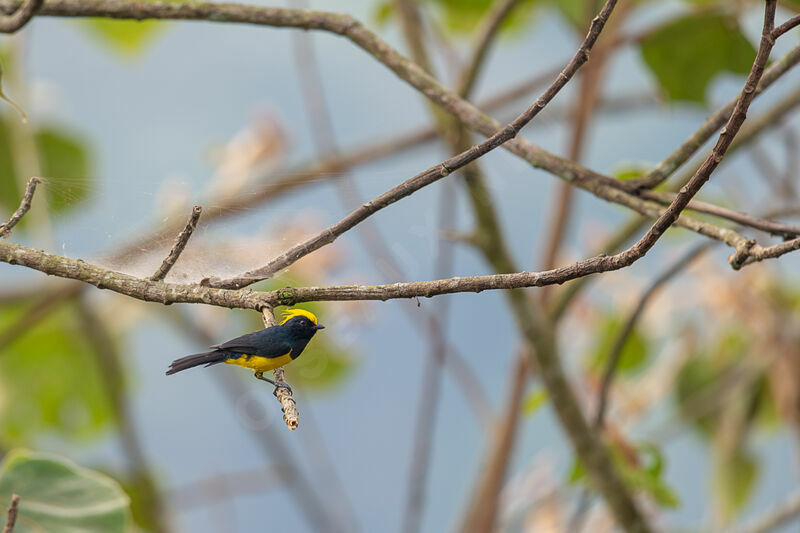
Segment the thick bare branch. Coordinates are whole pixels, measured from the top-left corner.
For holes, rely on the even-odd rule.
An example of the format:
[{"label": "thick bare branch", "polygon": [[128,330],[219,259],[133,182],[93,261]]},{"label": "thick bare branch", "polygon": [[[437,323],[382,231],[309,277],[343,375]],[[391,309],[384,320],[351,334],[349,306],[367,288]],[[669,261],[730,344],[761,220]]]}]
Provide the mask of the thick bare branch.
[{"label": "thick bare branch", "polygon": [[13,228],[27,212],[30,209],[33,196],[37,185],[42,181],[37,177],[31,177],[27,183],[26,189],[19,207],[12,215],[8,221],[0,225],[0,238],[4,238],[8,236]]},{"label": "thick bare branch", "polygon": [[160,266],[150,279],[153,281],[158,281],[163,280],[177,261],[187,244],[196,227],[202,211],[202,206],[194,206],[192,213],[183,230],[178,236],[175,243],[169,253]]},{"label": "thick bare branch", "polygon": [[262,297],[264,293],[248,291],[235,291],[205,287],[193,284],[182,285],[148,280],[117,272],[76,259],[59,256],[16,244],[0,241],[0,262],[23,266],[54,276],[82,281],[102,289],[106,289],[144,301],[158,302],[167,305],[174,303],[204,303],[229,308],[238,308],[259,310],[270,302]]},{"label": "thick bare branch", "polygon": [[[150,281],[114,271],[76,259],[59,256],[8,242],[0,242],[0,262],[23,266],[54,276],[77,280],[140,300],[165,304],[180,303],[199,303],[223,307],[260,310],[266,305],[293,305],[300,302],[317,301],[378,300],[404,299],[458,293],[548,286],[599,273],[621,269],[631,264],[648,250],[650,241],[646,241],[647,246],[638,244],[622,253],[610,256],[602,255],[579,261],[563,267],[540,272],[521,272],[369,286],[288,287],[266,292],[221,289],[192,284],[185,285]],[[762,247],[756,244],[750,247],[743,265],[779,256],[800,248],[800,238],[768,247]],[[743,245],[749,241],[743,238]]]},{"label": "thick bare branch", "polygon": [[4,15],[0,16],[0,32],[5,33],[13,33],[20,29],[33,17],[36,12],[43,4],[43,0],[26,0],[9,15]]}]

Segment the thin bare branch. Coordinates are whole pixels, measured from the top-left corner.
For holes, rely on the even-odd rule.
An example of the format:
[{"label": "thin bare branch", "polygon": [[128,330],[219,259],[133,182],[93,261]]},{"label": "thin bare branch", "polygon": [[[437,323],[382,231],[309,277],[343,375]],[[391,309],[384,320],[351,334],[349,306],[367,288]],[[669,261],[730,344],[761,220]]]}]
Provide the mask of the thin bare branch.
[{"label": "thin bare branch", "polygon": [[[702,201],[693,200],[688,204],[687,209],[720,217],[744,226],[763,231],[775,236],[790,238],[800,236],[800,226],[773,221],[755,217]],[[641,197],[656,201],[664,205],[669,205],[676,197],[675,193],[651,191],[640,192]]]},{"label": "thin bare branch", "polygon": [[30,209],[33,196],[37,185],[42,181],[37,177],[31,177],[27,183],[25,192],[19,207],[12,215],[8,221],[0,225],[0,238],[6,238],[10,233],[13,228],[27,212]]},{"label": "thin bare branch", "polygon": [[202,207],[198,205],[193,207],[192,213],[185,226],[178,236],[175,243],[169,253],[155,273],[149,278],[153,281],[159,281],[164,279],[176,262],[187,245],[189,240],[197,225],[200,216],[202,212]]}]

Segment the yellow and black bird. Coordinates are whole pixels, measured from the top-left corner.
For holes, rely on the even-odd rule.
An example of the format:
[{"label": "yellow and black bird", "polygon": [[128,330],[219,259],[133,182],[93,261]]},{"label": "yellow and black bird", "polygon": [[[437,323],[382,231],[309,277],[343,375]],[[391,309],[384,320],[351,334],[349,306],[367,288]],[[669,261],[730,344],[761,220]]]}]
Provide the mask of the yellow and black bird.
[{"label": "yellow and black bird", "polygon": [[238,337],[219,345],[211,346],[212,351],[185,356],[172,362],[166,374],[170,375],[200,365],[210,366],[221,363],[233,364],[253,370],[257,378],[268,382],[277,387],[281,386],[289,388],[287,384],[277,383],[263,376],[264,372],[286,365],[301,355],[308,343],[318,330],[324,329],[314,314],[302,309],[289,309],[283,313],[284,319],[280,324]]}]

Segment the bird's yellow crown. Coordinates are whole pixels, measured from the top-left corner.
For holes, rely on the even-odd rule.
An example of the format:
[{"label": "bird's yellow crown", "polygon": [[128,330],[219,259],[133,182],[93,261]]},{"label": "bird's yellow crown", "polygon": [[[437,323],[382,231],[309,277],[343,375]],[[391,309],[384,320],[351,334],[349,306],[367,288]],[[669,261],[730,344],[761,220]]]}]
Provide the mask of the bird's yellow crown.
[{"label": "bird's yellow crown", "polygon": [[292,318],[299,316],[303,316],[307,318],[316,325],[318,324],[318,320],[316,316],[310,312],[303,309],[296,308],[292,309],[289,309],[283,312],[283,319],[279,324],[283,324]]}]

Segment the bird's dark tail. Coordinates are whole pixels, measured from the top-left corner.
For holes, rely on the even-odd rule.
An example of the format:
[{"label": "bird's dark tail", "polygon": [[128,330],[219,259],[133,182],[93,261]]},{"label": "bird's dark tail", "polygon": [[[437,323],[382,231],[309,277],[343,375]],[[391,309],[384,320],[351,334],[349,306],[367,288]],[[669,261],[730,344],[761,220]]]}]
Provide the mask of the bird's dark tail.
[{"label": "bird's dark tail", "polygon": [[178,359],[172,362],[166,374],[170,375],[197,366],[205,364],[207,366],[224,361],[227,357],[226,352],[217,350],[204,353],[189,355]]}]

